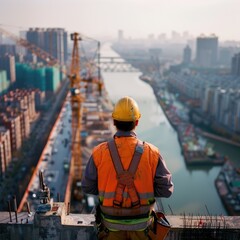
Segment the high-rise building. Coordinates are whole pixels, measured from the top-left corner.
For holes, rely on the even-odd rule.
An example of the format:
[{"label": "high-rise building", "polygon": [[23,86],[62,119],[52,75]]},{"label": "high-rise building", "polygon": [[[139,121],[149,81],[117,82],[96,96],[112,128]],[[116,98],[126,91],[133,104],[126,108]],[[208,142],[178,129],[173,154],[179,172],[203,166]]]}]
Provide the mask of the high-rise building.
[{"label": "high-rise building", "polygon": [[57,59],[58,59],[61,64],[63,64],[67,62],[67,33],[64,29],[60,28],[49,28],[45,31],[44,36],[44,49],[53,56]]},{"label": "high-rise building", "polygon": [[1,44],[0,47],[0,56],[11,55],[15,55],[16,53],[16,46],[12,44]]},{"label": "high-rise building", "polygon": [[123,30],[118,30],[118,41],[121,42],[124,40],[124,34]]},{"label": "high-rise building", "polygon": [[10,85],[10,83],[7,79],[7,72],[4,70],[0,70],[0,95],[1,95],[6,92]]},{"label": "high-rise building", "polygon": [[165,42],[167,39],[167,37],[165,33],[161,33],[160,35],[159,33],[158,40],[158,41],[163,42]]},{"label": "high-rise building", "polygon": [[10,162],[12,157],[11,150],[10,132],[9,130],[2,126],[0,126],[0,179],[3,177]]},{"label": "high-rise building", "polygon": [[16,151],[16,150],[20,149],[21,145],[22,145],[21,128],[20,116],[15,114],[13,113],[15,112],[11,112],[9,116],[5,113],[1,113],[0,116],[0,124],[6,127],[10,131],[11,147],[12,151]]},{"label": "high-rise building", "polygon": [[171,39],[173,42],[177,42],[181,41],[181,37],[180,33],[177,32],[173,30],[171,33]]},{"label": "high-rise building", "polygon": [[218,53],[218,37],[217,37],[214,35],[208,36],[210,37],[201,36],[197,38],[196,51],[196,64],[200,67],[213,67],[217,65]]},{"label": "high-rise building", "polygon": [[37,65],[33,65],[17,63],[16,66],[16,85],[18,88],[25,89],[34,88],[34,89],[38,88],[42,91],[46,91],[55,92],[57,91],[60,85],[60,71],[58,68],[54,67],[38,67]]},{"label": "high-rise building", "polygon": [[183,52],[183,64],[188,65],[191,63],[192,50],[191,49],[188,44],[184,49]]},{"label": "high-rise building", "polygon": [[0,35],[0,44],[3,44],[3,36],[1,32]]},{"label": "high-rise building", "polygon": [[159,71],[160,69],[160,65],[162,54],[162,49],[160,48],[150,48],[149,51],[149,53],[151,60],[152,63],[156,69],[157,70]]},{"label": "high-rise building", "polygon": [[233,55],[239,52],[239,48],[235,47],[219,47],[218,56],[218,62],[220,66],[228,67],[232,67],[231,66],[232,57],[235,56]]},{"label": "high-rise building", "polygon": [[[35,45],[44,50],[50,54],[55,58],[62,64],[66,63],[68,58],[68,54],[67,33],[63,28],[50,28],[46,29],[42,28],[30,28],[26,33],[26,37],[29,42]],[[29,51],[27,55],[32,55]]]},{"label": "high-rise building", "polygon": [[233,75],[240,76],[240,53],[235,54],[232,58],[231,65],[231,72]]},{"label": "high-rise building", "polygon": [[15,56],[7,55],[3,56],[0,56],[0,71],[1,69],[6,71],[7,73],[7,79],[10,80],[11,83],[14,83],[16,81],[16,77],[15,60]]}]

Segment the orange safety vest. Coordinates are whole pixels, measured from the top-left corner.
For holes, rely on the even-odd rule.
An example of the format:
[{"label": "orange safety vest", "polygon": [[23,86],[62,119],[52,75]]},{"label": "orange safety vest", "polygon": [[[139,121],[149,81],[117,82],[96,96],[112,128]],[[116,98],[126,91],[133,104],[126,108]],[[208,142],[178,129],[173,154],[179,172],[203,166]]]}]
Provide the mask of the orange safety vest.
[{"label": "orange safety vest", "polygon": [[[94,148],[93,155],[93,159],[98,172],[98,183],[99,197],[102,207],[113,207],[116,195],[116,191],[118,183],[117,174],[111,156],[107,142],[105,142]],[[145,143],[142,155],[134,179],[134,185],[138,194],[140,202],[140,206],[148,206],[154,202],[154,192],[153,183],[156,170],[159,158],[159,152],[157,148],[149,143]],[[115,137],[115,141],[118,153],[123,165],[123,169],[126,170],[129,168],[138,140],[136,137]],[[127,186],[123,190],[121,208],[132,208],[132,201]]]}]

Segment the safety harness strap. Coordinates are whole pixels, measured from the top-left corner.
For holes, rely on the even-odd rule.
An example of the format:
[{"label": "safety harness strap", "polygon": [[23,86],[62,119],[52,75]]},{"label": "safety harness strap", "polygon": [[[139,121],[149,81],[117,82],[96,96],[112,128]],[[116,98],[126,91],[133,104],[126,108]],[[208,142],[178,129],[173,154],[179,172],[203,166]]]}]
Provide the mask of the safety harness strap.
[{"label": "safety harness strap", "polygon": [[117,174],[118,175],[124,172],[124,169],[121,161],[120,158],[116,145],[115,141],[114,139],[110,139],[112,140],[108,141],[108,145],[111,157],[114,164],[115,169]]},{"label": "safety harness strap", "polygon": [[126,187],[128,188],[128,192],[131,200],[132,206],[132,208],[136,208],[140,207],[140,201],[134,183],[134,176],[141,158],[142,153],[143,153],[144,144],[145,143],[138,140],[130,165],[127,171],[124,170],[119,154],[117,148],[114,138],[108,142],[108,145],[110,153],[117,175],[118,181],[116,191],[115,198],[113,202],[114,207],[120,208],[122,204],[123,200],[123,193]]}]

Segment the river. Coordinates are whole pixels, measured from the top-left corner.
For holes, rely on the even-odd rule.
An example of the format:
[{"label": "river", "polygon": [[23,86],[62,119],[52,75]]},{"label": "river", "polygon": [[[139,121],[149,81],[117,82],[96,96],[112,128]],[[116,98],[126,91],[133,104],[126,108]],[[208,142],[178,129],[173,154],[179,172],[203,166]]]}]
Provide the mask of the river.
[{"label": "river", "polygon": [[[173,176],[173,180],[175,187],[173,195],[169,198],[161,198],[164,210],[168,214],[183,214],[206,215],[210,213],[212,215],[227,215],[224,207],[217,193],[214,183],[216,177],[220,170],[220,166],[212,167],[187,167],[182,156],[181,151],[176,132],[169,123],[156,99],[151,86],[139,79],[140,73],[110,73],[104,72],[102,73],[107,91],[112,102],[114,103],[123,96],[127,95],[133,97],[138,102],[142,116],[140,120],[139,125],[136,130],[139,138],[145,141],[150,142],[157,146],[165,160],[167,165]],[[236,161],[240,158],[240,154],[236,147],[225,147],[225,144],[213,142],[217,150],[224,150],[223,153],[230,156]],[[102,56],[119,56],[107,45],[102,48],[101,53]]]}]

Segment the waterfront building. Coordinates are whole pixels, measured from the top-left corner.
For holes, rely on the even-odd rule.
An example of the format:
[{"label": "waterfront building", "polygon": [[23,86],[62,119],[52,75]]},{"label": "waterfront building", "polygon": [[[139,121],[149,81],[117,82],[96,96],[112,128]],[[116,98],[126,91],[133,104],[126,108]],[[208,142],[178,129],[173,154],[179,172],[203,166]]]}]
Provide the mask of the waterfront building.
[{"label": "waterfront building", "polygon": [[227,89],[224,93],[222,97],[222,101],[221,108],[220,117],[219,121],[223,123],[225,125],[227,125],[228,119],[228,109],[230,101],[230,97],[227,91]]},{"label": "waterfront building", "polygon": [[160,70],[160,65],[162,54],[162,49],[160,48],[149,48],[148,52],[149,51],[150,58],[153,65],[157,72],[158,71]]},{"label": "waterfront building", "polygon": [[169,84],[177,90],[181,94],[191,100],[197,101],[200,106],[200,110],[205,118],[219,125],[219,128],[224,128],[228,132],[239,132],[240,128],[240,118],[239,114],[240,110],[239,104],[240,94],[240,78],[229,75],[203,74],[199,74],[195,73],[177,73],[171,73],[168,78]]},{"label": "waterfront building", "polygon": [[214,87],[206,87],[204,92],[204,96],[202,102],[202,110],[204,114],[208,115],[208,114],[212,115],[213,106],[214,104],[213,105],[214,93]]},{"label": "waterfront building", "polygon": [[236,111],[235,120],[237,127],[238,134],[240,131],[240,98],[238,95],[238,101],[236,103]]},{"label": "waterfront building", "polygon": [[192,51],[190,47],[189,46],[188,44],[184,49],[183,52],[183,58],[182,63],[186,65],[189,65],[191,63]]},{"label": "waterfront building", "polygon": [[240,76],[240,53],[235,54],[232,58],[231,65],[231,73],[236,76]]},{"label": "waterfront building", "polygon": [[234,55],[235,54],[239,52],[239,48],[237,47],[219,47],[218,61],[219,65],[225,67],[230,68],[231,66],[232,59]]},{"label": "waterfront building", "polygon": [[10,135],[10,131],[4,127],[2,126],[0,126],[0,179],[2,179],[8,166],[11,161],[12,156],[11,153],[11,148]]},{"label": "waterfront building", "polygon": [[226,90],[218,86],[214,92],[213,101],[213,116],[221,122],[224,117],[223,117],[225,112],[227,111],[227,107],[229,107],[225,104],[224,106],[224,97],[226,93]]},{"label": "waterfront building", "polygon": [[240,103],[239,105],[240,96],[240,92],[235,90],[236,89],[232,89],[229,94],[230,94],[229,114],[229,120],[228,125],[229,129],[230,129],[235,132],[240,132],[240,124],[239,119],[240,121],[239,115],[239,111]]},{"label": "waterfront building", "polygon": [[197,38],[196,49],[196,62],[197,66],[202,67],[207,67],[205,68],[214,67],[217,65],[218,53],[218,37],[217,37],[214,35],[212,35],[208,37],[201,35],[203,36],[201,36]]}]

